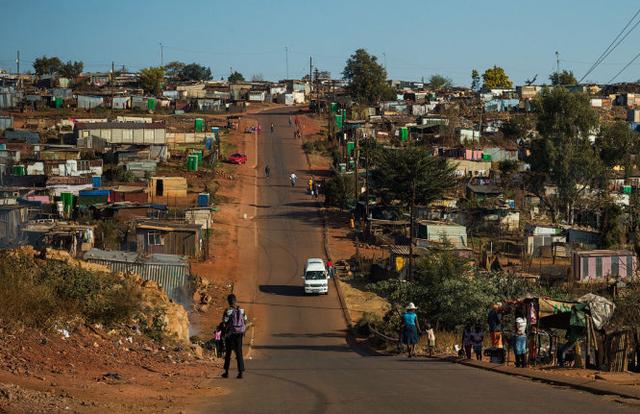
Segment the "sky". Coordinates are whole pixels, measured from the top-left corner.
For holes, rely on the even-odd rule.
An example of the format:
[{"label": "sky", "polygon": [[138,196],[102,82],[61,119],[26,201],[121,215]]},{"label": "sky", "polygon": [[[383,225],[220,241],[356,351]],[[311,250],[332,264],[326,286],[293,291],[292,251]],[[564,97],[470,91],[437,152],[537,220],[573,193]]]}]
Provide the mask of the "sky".
[{"label": "sky", "polygon": [[[365,48],[386,66],[389,78],[419,81],[437,73],[451,78],[456,85],[469,85],[471,70],[475,68],[481,72],[493,65],[502,66],[517,85],[537,75],[538,83],[544,82],[556,67],[555,51],[559,52],[561,69],[572,70],[579,79],[640,7],[638,0],[540,0],[526,2],[521,0],[394,0],[326,0],[322,2],[297,0],[155,0],[151,1],[133,0],[22,0],[4,2],[0,30],[0,68],[14,72],[17,49],[21,55],[21,71],[33,70],[31,64],[38,55],[57,56],[64,60],[82,60],[86,71],[109,71],[112,63],[133,70],[161,64],[161,42],[164,46],[164,63],[175,60],[200,63],[211,68],[215,78],[226,77],[233,68],[246,76],[260,75],[267,80],[301,77],[309,71],[309,56],[319,70],[329,70],[334,77],[339,77],[349,55],[359,48]],[[605,83],[640,51],[640,31],[640,26],[585,80]],[[640,79],[640,62],[640,58],[615,80],[632,81]]]}]

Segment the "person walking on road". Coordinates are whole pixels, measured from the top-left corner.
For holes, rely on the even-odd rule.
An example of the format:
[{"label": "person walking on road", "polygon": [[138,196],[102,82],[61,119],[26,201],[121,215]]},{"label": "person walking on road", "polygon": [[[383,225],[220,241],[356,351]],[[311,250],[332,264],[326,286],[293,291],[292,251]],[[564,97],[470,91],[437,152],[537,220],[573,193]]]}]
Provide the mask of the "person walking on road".
[{"label": "person walking on road", "polygon": [[432,357],[434,353],[435,347],[436,338],[435,335],[433,328],[430,323],[427,322],[425,328],[427,336],[427,352],[429,357]]},{"label": "person walking on road", "polygon": [[275,124],[271,123],[270,128],[271,133],[275,132],[274,131],[274,125]]},{"label": "person walking on road", "polygon": [[237,298],[233,293],[227,296],[229,307],[223,314],[222,323],[225,329],[225,344],[226,348],[224,366],[223,378],[228,378],[230,365],[231,355],[233,351],[236,355],[237,367],[238,371],[237,378],[243,378],[243,372],[245,371],[242,346],[244,334],[246,330],[247,318],[245,311],[237,305]]},{"label": "person walking on road", "polygon": [[291,116],[289,116],[288,121],[289,126],[291,127],[292,125],[292,120]]},{"label": "person walking on road", "polygon": [[402,343],[407,346],[407,353],[409,358],[416,356],[416,346],[420,329],[416,313],[417,307],[411,302],[406,308],[406,312],[402,314],[401,337]]},{"label": "person walking on road", "polygon": [[268,164],[265,167],[264,172],[265,170],[265,177],[268,178],[270,177],[270,168]]},{"label": "person walking on road", "polygon": [[291,187],[292,186],[293,188],[296,184],[297,178],[296,174],[292,172],[290,176]]},{"label": "person walking on road", "polygon": [[332,261],[330,257],[327,261],[327,267],[328,273],[330,277],[334,277],[334,266]]}]

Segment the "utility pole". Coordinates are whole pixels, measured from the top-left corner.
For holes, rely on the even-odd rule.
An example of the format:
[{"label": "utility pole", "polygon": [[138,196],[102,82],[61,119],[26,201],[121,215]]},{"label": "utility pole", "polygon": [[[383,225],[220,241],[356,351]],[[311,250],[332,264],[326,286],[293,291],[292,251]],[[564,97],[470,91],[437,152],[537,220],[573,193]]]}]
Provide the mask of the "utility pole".
[{"label": "utility pole", "polygon": [[313,91],[313,87],[312,76],[313,76],[312,71],[313,65],[312,58],[310,55],[309,62],[309,79],[310,87],[311,91]]},{"label": "utility pole", "polygon": [[[354,174],[355,200],[356,212],[357,208],[359,196],[359,188],[358,165],[359,141],[358,134],[358,130],[354,130],[355,145],[353,154],[354,156]],[[359,257],[359,245],[358,226],[354,226],[356,246],[356,257]]]},{"label": "utility pole", "polygon": [[559,52],[557,51],[555,51],[556,59],[556,73],[559,74],[560,72],[560,65]]},{"label": "utility pole", "polygon": [[288,48],[289,47],[285,46],[285,55],[286,73],[286,78],[288,81],[289,77],[289,71],[288,54]]},{"label": "utility pole", "polygon": [[20,75],[20,52],[18,49],[16,59],[16,71],[17,75]]},{"label": "utility pole", "polygon": [[161,65],[159,66],[164,66],[163,54],[164,46],[161,42],[159,43],[160,47],[160,61]]}]

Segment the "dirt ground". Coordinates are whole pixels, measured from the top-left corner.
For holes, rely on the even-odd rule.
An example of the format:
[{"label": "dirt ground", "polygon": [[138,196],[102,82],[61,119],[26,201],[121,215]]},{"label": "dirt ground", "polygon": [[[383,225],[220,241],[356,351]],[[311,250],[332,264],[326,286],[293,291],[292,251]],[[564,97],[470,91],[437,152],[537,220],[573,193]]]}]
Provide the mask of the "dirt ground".
[{"label": "dirt ground", "polygon": [[216,377],[221,363],[208,354],[196,356],[194,352],[168,346],[163,347],[139,335],[128,337],[119,336],[98,327],[87,328],[81,327],[68,333],[68,337],[62,332],[44,333],[30,330],[9,334],[5,328],[0,338],[0,347],[3,351],[0,355],[0,412],[19,413],[56,413],[60,412],[105,413],[156,412],[160,413],[193,412],[203,399],[219,396],[225,393]]}]

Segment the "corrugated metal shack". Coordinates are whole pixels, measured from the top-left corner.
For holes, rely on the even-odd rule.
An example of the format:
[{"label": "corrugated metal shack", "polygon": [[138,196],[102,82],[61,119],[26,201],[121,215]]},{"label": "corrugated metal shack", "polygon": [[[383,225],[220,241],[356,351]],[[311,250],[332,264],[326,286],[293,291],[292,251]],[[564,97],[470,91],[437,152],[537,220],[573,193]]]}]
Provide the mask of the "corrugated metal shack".
[{"label": "corrugated metal shack", "polygon": [[136,225],[136,240],[138,252],[150,254],[154,253],[175,254],[197,258],[201,258],[202,248],[202,229],[200,225],[181,223],[177,223],[166,221],[145,221]]},{"label": "corrugated metal shack", "polygon": [[187,259],[181,256],[166,254],[152,254],[148,256],[141,256],[135,253],[120,251],[106,251],[98,249],[91,249],[84,256],[84,261],[105,265],[113,272],[126,272],[138,274],[145,280],[152,280],[158,283],[171,299],[178,303],[188,303],[193,291],[193,279],[191,275]]},{"label": "corrugated metal shack", "polygon": [[94,123],[77,123],[75,127],[78,142],[91,136],[103,139],[108,143],[115,144],[166,145],[166,131],[164,123],[160,122],[147,123],[137,122],[98,122]]},{"label": "corrugated metal shack", "polygon": [[22,239],[22,226],[28,221],[28,207],[24,206],[10,205],[2,205],[0,208],[0,248],[16,247]]}]

